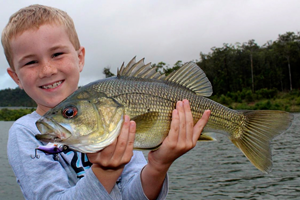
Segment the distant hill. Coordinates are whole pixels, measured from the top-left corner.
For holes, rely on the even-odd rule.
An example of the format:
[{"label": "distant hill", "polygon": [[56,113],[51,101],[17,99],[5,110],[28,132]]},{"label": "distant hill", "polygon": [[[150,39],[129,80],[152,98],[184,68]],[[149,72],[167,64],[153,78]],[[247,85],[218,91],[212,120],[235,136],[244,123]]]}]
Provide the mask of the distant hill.
[{"label": "distant hill", "polygon": [[17,87],[18,88],[12,89],[8,89],[0,90],[0,107],[36,107],[36,104],[24,91]]}]

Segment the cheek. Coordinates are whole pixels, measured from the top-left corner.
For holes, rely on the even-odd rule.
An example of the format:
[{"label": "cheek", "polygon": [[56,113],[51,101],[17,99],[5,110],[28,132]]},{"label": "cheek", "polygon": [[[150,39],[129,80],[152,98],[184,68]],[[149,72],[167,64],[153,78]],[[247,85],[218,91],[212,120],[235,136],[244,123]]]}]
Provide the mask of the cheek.
[{"label": "cheek", "polygon": [[23,87],[30,86],[34,83],[34,80],[36,80],[37,72],[33,71],[24,70],[20,70],[19,78],[20,82],[21,83]]},{"label": "cheek", "polygon": [[71,74],[76,72],[74,71],[79,71],[79,65],[76,59],[72,58],[68,58],[70,59],[63,60],[58,63],[57,64],[57,65],[60,70],[61,71],[66,74]]},{"label": "cheek", "polygon": [[66,73],[69,77],[70,78],[74,80],[75,80],[79,79],[79,75],[81,71],[81,69],[79,65],[79,63],[74,62],[70,62],[70,64],[69,62],[67,66],[66,64],[64,70],[63,68],[65,75]]}]

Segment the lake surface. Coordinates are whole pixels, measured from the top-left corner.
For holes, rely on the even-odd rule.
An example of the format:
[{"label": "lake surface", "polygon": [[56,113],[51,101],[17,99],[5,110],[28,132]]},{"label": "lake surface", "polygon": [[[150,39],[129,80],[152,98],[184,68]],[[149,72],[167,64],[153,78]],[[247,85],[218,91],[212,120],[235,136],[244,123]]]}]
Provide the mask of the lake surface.
[{"label": "lake surface", "polygon": [[[209,143],[198,143],[197,147],[180,158],[173,164],[169,172],[169,178],[170,190],[167,200],[182,199],[186,200],[205,199],[275,199],[281,200],[284,199],[299,199],[300,192],[300,114],[296,112],[292,126],[283,134],[274,139],[272,143],[273,149],[273,171],[269,174],[265,174],[256,169],[230,141],[223,135],[216,135],[218,141]],[[8,130],[13,122],[0,122],[0,167],[0,172],[2,175],[0,181],[0,199],[15,200],[24,199],[17,184],[13,173],[7,160],[6,151],[6,147]]]},{"label": "lake surface", "polygon": [[7,156],[7,145],[8,131],[11,126],[14,122],[8,122],[0,121],[0,172],[1,176],[0,181],[0,199],[7,200],[24,200],[24,199],[18,184],[17,185],[16,179],[8,161]]}]

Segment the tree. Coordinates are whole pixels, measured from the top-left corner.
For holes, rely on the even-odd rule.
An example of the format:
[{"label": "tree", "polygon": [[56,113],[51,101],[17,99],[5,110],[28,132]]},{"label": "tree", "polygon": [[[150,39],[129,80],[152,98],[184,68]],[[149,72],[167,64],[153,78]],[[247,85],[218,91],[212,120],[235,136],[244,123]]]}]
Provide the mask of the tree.
[{"label": "tree", "polygon": [[250,57],[250,61],[251,71],[252,92],[254,92],[254,83],[253,66],[253,52],[259,49],[259,46],[256,44],[254,39],[252,39],[247,42],[249,43],[244,43],[242,46],[244,50],[248,53],[249,53]]},{"label": "tree", "polygon": [[165,75],[166,76],[167,76],[174,71],[178,70],[183,64],[181,60],[178,60],[174,65],[172,68],[167,68],[169,67],[163,68],[163,72]]},{"label": "tree", "polygon": [[286,58],[287,62],[289,76],[290,90],[291,92],[292,90],[292,81],[291,64],[291,60],[290,60],[293,53],[294,52],[298,50],[298,44],[299,36],[298,36],[293,32],[287,32],[287,33],[280,35],[280,33],[278,39],[274,44],[278,51]]},{"label": "tree", "polygon": [[158,71],[162,73],[164,72],[162,72],[164,68],[166,65],[166,63],[162,62],[157,63],[159,64],[155,64],[155,63],[151,65],[152,68],[156,68],[156,71]]},{"label": "tree", "polygon": [[110,67],[107,67],[103,69],[103,74],[104,74],[106,78],[111,77],[116,75],[114,74],[110,71]]}]

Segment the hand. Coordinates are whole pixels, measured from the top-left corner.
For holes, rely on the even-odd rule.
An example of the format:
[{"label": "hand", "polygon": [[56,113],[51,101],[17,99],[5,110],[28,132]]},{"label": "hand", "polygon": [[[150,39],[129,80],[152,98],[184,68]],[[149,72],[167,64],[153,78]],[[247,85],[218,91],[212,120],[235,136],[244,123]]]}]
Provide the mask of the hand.
[{"label": "hand", "polygon": [[163,142],[159,149],[155,151],[151,151],[148,156],[149,164],[155,164],[157,166],[169,168],[172,163],[179,157],[195,147],[203,129],[208,121],[210,113],[210,111],[205,111],[201,119],[194,125],[192,113],[190,107],[188,100],[178,101],[175,109],[172,114],[172,118],[171,127],[168,135]]},{"label": "hand", "polygon": [[149,152],[148,157],[148,163],[143,170],[141,176],[142,184],[144,192],[149,199],[156,199],[160,192],[166,175],[169,168],[174,161],[179,157],[190,150],[195,147],[199,137],[208,120],[211,111],[205,111],[203,115],[199,121],[194,126],[192,114],[190,108],[189,102],[186,100],[181,101],[177,102],[176,108],[172,114],[172,118],[171,127],[168,136],[164,140],[162,144],[158,149],[159,150]]},{"label": "hand", "polygon": [[136,127],[135,121],[130,121],[130,118],[126,114],[124,122],[120,131],[120,134],[116,140],[111,144],[100,151],[95,153],[91,153],[87,154],[90,162],[93,163],[92,168],[94,173],[98,179],[108,192],[110,192],[123,170],[125,165],[130,161],[133,154],[133,147],[135,135]]}]

